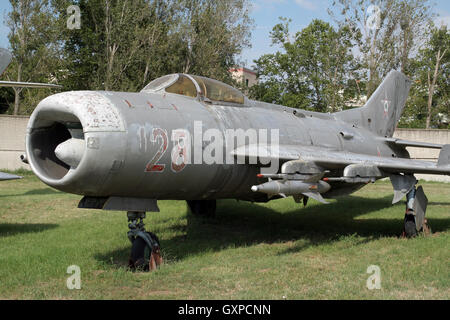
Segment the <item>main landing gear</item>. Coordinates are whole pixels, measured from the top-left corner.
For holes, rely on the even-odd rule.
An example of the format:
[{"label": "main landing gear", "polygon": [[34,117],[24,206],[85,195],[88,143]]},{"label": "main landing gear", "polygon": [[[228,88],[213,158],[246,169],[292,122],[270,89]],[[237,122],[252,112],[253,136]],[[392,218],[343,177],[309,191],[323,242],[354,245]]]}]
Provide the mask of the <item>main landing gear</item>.
[{"label": "main landing gear", "polygon": [[187,203],[190,210],[194,215],[199,216],[210,218],[214,217],[215,216],[216,208],[216,200],[187,200]]},{"label": "main landing gear", "polygon": [[402,236],[410,238],[415,237],[421,232],[425,234],[430,234],[430,229],[425,218],[426,208],[427,208],[428,200],[425,195],[422,187],[420,186],[417,188],[414,186],[412,190],[407,194],[406,211],[404,221],[404,227],[403,231]]},{"label": "main landing gear", "polygon": [[132,244],[131,255],[129,261],[129,268],[133,270],[154,271],[162,264],[163,260],[161,255],[159,238],[154,234],[145,230],[143,220],[146,216],[145,212],[128,211],[127,214],[129,225],[128,237]]}]

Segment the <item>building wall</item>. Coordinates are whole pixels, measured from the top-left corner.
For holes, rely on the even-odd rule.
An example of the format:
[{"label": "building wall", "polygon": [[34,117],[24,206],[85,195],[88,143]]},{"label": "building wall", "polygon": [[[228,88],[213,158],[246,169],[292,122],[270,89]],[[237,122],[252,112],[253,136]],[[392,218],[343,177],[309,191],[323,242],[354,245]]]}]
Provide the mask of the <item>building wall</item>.
[{"label": "building wall", "polygon": [[[25,143],[26,129],[29,118],[17,116],[4,116],[0,115],[0,169],[15,170],[19,168],[30,169],[29,165],[23,164],[20,160],[20,155],[25,153]],[[402,139],[416,141],[427,142],[439,144],[450,144],[450,130],[433,130],[411,129],[399,129],[395,132],[394,136]],[[408,148],[411,158],[423,160],[437,161],[440,150],[419,148]],[[441,181],[450,182],[450,176],[418,175],[417,178],[434,181]]]},{"label": "building wall", "polygon": [[257,75],[254,71],[244,68],[238,68],[236,69],[231,69],[230,72],[231,72],[233,77],[236,81],[241,82],[245,84],[248,79],[248,86],[249,88],[258,83]]},{"label": "building wall", "polygon": [[29,118],[28,117],[14,116],[8,116],[0,115],[0,169],[15,170],[21,168],[30,169],[29,165],[23,164],[19,156],[25,153],[25,142],[26,130]]}]

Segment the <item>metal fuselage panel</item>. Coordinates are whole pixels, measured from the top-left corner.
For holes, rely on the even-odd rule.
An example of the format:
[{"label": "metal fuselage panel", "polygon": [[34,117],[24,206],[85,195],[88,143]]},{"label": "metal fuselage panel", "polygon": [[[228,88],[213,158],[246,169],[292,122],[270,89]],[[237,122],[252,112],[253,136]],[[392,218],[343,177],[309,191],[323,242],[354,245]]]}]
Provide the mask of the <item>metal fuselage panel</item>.
[{"label": "metal fuselage panel", "polygon": [[[123,156],[108,160],[116,165],[109,172],[100,189],[93,196],[132,196],[162,199],[190,199],[235,198],[247,200],[265,200],[265,196],[251,192],[251,186],[263,182],[255,176],[261,171],[257,165],[222,164],[189,164],[179,171],[172,169],[172,152],[175,146],[172,140],[173,132],[183,130],[189,132],[191,139],[191,161],[194,162],[194,153],[193,140],[196,134],[194,128],[195,122],[201,122],[203,133],[210,129],[217,129],[224,134],[228,130],[267,129],[270,142],[270,130],[279,130],[279,145],[310,145],[365,154],[385,156],[394,152],[386,145],[376,141],[371,133],[355,128],[331,118],[316,117],[308,112],[304,118],[295,115],[292,109],[274,106],[268,108],[251,101],[245,105],[216,105],[201,102],[195,99],[173,94],[125,93],[110,93],[106,96],[115,105],[124,121],[126,131],[120,136],[121,142],[116,135],[113,140],[100,143],[125,145]],[[165,168],[149,172],[148,166],[166,142],[167,147],[161,157],[154,163]],[[343,139],[342,132],[351,133],[354,137],[350,140]],[[158,133],[160,129],[166,133],[167,142]],[[209,142],[205,141],[202,145],[204,149]],[[344,168],[336,168],[338,173]],[[228,151],[224,147],[223,154]]]},{"label": "metal fuselage panel", "polygon": [[[139,197],[157,199],[184,199],[189,200],[231,198],[255,201],[267,201],[267,195],[252,192],[251,187],[266,181],[257,177],[262,165],[252,164],[240,164],[225,161],[230,153],[229,145],[223,144],[223,162],[208,164],[196,161],[197,154],[209,147],[213,139],[201,136],[211,129],[225,138],[227,131],[242,132],[249,130],[266,133],[266,139],[270,143],[272,130],[279,134],[279,146],[317,146],[331,150],[389,157],[396,152],[383,143],[367,130],[352,127],[328,114],[319,114],[270,104],[247,100],[244,105],[220,105],[203,102],[197,99],[175,94],[102,92],[67,92],[48,97],[39,104],[30,120],[27,136],[27,155],[33,170],[40,179],[52,187],[66,192],[89,196]],[[79,164],[76,168],[66,166],[57,159],[52,150],[70,136],[85,139],[86,148]],[[175,141],[180,132],[190,139],[190,163],[184,166],[174,165],[172,160],[179,150]],[[356,187],[336,184],[330,192],[340,194],[351,193]],[[245,139],[236,139],[233,149],[250,143]],[[341,175],[344,168],[336,166],[331,174]],[[202,143],[200,149],[193,144],[200,139]],[[66,131],[61,124],[68,126]]]}]

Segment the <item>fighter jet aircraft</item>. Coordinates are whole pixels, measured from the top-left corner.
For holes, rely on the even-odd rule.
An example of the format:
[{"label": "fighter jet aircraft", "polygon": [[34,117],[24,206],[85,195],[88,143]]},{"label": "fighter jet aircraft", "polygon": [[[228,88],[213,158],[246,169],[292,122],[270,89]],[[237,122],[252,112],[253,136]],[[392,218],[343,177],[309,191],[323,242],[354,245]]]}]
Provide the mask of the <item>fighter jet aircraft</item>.
[{"label": "fighter jet aircraft", "polygon": [[[427,202],[422,187],[416,188],[415,173],[450,175],[450,146],[401,140],[392,137],[406,102],[411,82],[400,72],[392,70],[364,107],[333,113],[318,113],[250,100],[237,89],[215,80],[186,74],[171,74],[155,80],[138,93],[89,91],[59,93],[43,100],[34,111],[28,125],[26,143],[27,157],[33,171],[44,183],[59,190],[84,196],[79,204],[80,208],[128,211],[129,229],[128,236],[132,244],[130,267],[145,266],[153,270],[160,263],[159,242],[155,235],[145,231],[143,221],[146,212],[159,211],[156,200],[186,200],[193,214],[212,215],[216,208],[216,199],[236,199],[257,202],[263,202],[292,196],[296,202],[307,203],[309,198],[326,203],[326,199],[350,194],[367,184],[383,178],[390,178],[394,189],[394,204],[407,196],[408,202],[404,230],[411,237],[422,229]],[[442,149],[437,163],[410,159],[406,146]]]},{"label": "fighter jet aircraft", "polygon": [[[49,84],[22,82],[0,81],[0,87],[16,87],[39,88],[61,88],[61,86]],[[9,65],[11,63],[12,57],[11,53],[7,49],[0,48],[0,77]],[[10,180],[21,179],[22,177],[6,173],[0,172],[0,181]]]}]

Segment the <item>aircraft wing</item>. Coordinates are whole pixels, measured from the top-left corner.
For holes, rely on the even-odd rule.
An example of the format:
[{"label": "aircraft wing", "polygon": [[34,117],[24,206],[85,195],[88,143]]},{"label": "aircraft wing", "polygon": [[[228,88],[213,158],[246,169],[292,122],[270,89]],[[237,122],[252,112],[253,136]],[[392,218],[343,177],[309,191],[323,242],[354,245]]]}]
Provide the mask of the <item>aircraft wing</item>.
[{"label": "aircraft wing", "polygon": [[402,158],[395,158],[381,157],[336,150],[312,146],[282,145],[279,146],[278,154],[271,154],[270,147],[261,147],[256,144],[238,147],[231,154],[237,158],[254,159],[258,158],[284,161],[297,160],[302,160],[307,162],[311,162],[325,169],[335,169],[344,168],[350,165],[365,165],[374,166],[387,173],[394,174],[402,173],[407,174],[412,174],[416,173],[429,174],[450,175],[450,145],[444,145],[441,152],[438,163],[427,161],[417,160]]},{"label": "aircraft wing", "polygon": [[22,179],[22,177],[6,173],[0,172],[0,181],[2,181],[11,180]]},{"label": "aircraft wing", "polygon": [[38,83],[18,82],[4,81],[0,81],[0,87],[10,87],[29,88],[42,88],[59,89],[63,87],[59,85],[49,84]]}]

